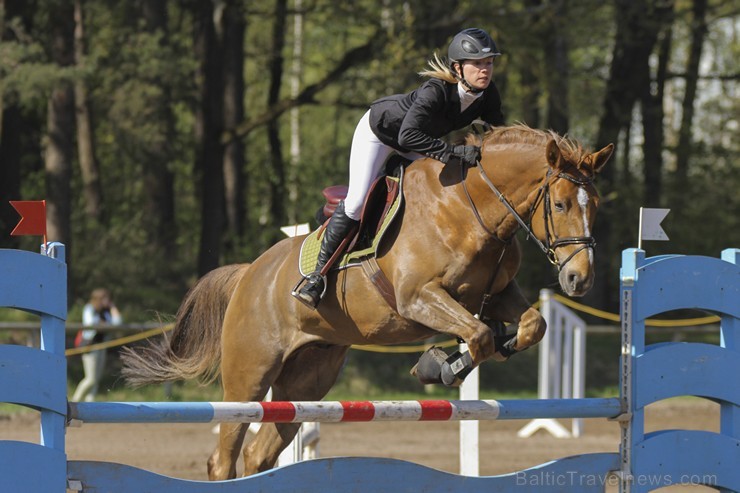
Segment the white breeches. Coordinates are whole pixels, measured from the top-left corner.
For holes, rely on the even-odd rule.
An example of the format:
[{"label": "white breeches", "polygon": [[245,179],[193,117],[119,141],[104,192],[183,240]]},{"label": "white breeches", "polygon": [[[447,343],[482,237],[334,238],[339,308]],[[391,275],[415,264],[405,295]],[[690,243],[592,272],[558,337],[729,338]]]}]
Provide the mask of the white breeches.
[{"label": "white breeches", "polygon": [[81,355],[84,372],[84,377],[78,385],[71,400],[78,402],[83,399],[89,402],[94,400],[98,390],[99,383],[102,377],[106,359],[106,350],[97,350]]},{"label": "white breeches", "polygon": [[349,164],[349,187],[345,203],[345,214],[353,220],[359,220],[367,193],[374,180],[383,173],[383,167],[390,154],[398,154],[412,161],[424,157],[423,155],[415,152],[402,153],[380,141],[371,129],[369,122],[369,110],[360,120],[355,130],[351,148]]}]

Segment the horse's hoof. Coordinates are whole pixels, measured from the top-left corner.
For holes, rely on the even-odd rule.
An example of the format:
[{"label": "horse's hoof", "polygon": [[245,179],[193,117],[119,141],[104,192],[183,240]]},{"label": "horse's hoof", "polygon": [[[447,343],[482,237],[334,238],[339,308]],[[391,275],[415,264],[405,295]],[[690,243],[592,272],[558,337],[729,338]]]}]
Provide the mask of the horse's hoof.
[{"label": "horse's hoof", "polygon": [[416,376],[422,384],[435,384],[442,383],[441,371],[442,367],[448,356],[445,352],[438,347],[433,346],[424,352],[415,366],[410,371],[411,375]]}]

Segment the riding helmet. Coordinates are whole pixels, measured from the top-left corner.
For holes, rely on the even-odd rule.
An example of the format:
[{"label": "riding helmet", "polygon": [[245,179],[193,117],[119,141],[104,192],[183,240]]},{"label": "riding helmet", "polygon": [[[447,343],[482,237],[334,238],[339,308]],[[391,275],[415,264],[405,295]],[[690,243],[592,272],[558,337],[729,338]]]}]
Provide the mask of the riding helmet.
[{"label": "riding helmet", "polygon": [[486,31],[478,28],[467,28],[456,35],[451,42],[448,48],[448,59],[451,61],[457,61],[486,58],[492,56],[499,56],[500,54],[494,41]]}]

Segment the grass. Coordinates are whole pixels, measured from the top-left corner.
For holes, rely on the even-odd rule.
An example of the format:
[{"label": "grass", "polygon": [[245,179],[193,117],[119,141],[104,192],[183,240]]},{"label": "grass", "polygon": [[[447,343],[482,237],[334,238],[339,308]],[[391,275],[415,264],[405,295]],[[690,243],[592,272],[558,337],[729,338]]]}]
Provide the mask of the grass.
[{"label": "grass", "polygon": [[0,416],[8,416],[21,413],[31,412],[35,411],[33,409],[18,405],[6,403],[0,403]]}]

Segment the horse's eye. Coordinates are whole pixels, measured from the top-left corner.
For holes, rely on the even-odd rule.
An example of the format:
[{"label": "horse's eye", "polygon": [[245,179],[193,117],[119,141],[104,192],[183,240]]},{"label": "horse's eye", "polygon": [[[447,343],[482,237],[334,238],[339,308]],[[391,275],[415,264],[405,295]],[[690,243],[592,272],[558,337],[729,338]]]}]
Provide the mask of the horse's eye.
[{"label": "horse's eye", "polygon": [[565,208],[564,203],[560,201],[555,201],[554,204],[554,208],[556,212],[564,212]]}]

